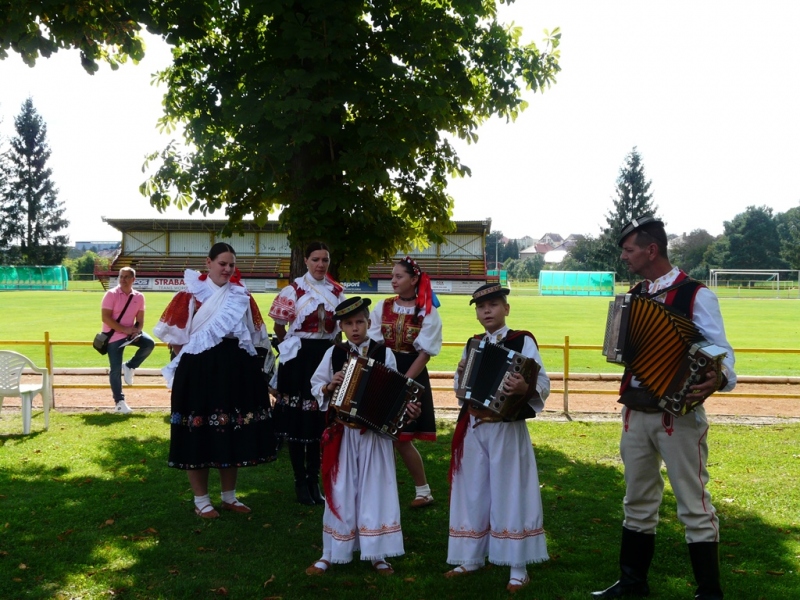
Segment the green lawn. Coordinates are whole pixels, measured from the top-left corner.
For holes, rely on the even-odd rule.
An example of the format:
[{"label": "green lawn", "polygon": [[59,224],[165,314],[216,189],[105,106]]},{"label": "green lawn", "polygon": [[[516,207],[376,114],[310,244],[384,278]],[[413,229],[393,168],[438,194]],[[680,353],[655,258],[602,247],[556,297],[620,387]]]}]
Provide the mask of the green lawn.
[{"label": "green lawn", "polygon": [[[291,470],[285,450],[276,463],[240,470],[239,496],[254,509],[250,516],[225,513],[218,521],[202,521],[194,516],[186,474],[166,467],[170,431],[166,414],[152,413],[122,417],[108,413],[52,414],[50,432],[41,432],[42,413],[35,413],[32,436],[20,436],[20,414],[5,412],[0,423],[0,599],[198,599],[224,597],[246,599],[506,598],[507,568],[496,567],[458,580],[444,580],[448,527],[447,474],[451,425],[441,422],[438,442],[417,444],[423,454],[436,502],[424,511],[406,508],[413,495],[412,483],[402,465],[398,472],[406,555],[392,560],[397,574],[390,578],[377,577],[361,562],[335,566],[325,577],[309,578],[302,571],[320,555],[322,508],[307,508],[294,503]],[[800,598],[799,443],[800,424],[764,427],[713,425],[710,434],[710,487],[722,524],[721,574],[727,600]],[[534,583],[517,598],[584,600],[590,591],[610,584],[616,579],[624,484],[618,452],[619,423],[559,422],[541,420],[529,422],[538,462],[550,561],[528,567]],[[674,498],[668,487],[662,508],[657,547],[650,580],[653,600],[692,598],[692,575]],[[218,479],[212,476],[211,499],[219,503]]]},{"label": "green lawn", "polygon": [[[17,340],[43,341],[46,330],[53,341],[90,341],[100,326],[99,309],[102,292],[0,292],[0,341]],[[563,371],[562,350],[546,349],[546,345],[563,345],[565,336],[569,336],[571,345],[602,345],[608,302],[608,298],[510,295],[511,312],[507,323],[513,328],[531,330],[544,348],[542,353],[546,368],[554,372]],[[800,349],[800,302],[788,300],[744,299],[724,298],[720,301],[729,339],[734,348],[781,348]],[[444,341],[461,344],[480,329],[466,296],[442,296],[440,310],[444,324]],[[766,354],[738,353],[737,358],[737,373],[747,375],[797,375],[800,358],[799,354]],[[63,347],[55,347],[54,358],[56,366],[65,367],[105,366],[105,360],[88,347]],[[620,372],[620,368],[607,362],[598,350],[572,350],[570,373]],[[163,292],[147,292],[146,330],[150,331],[173,294]],[[446,348],[429,364],[432,370],[454,370],[461,351],[459,346]],[[4,346],[0,348],[14,349],[30,356],[38,363],[44,364],[43,346]],[[166,350],[157,351],[146,365],[161,368],[167,361]],[[264,315],[268,310],[274,294],[255,294]]]}]

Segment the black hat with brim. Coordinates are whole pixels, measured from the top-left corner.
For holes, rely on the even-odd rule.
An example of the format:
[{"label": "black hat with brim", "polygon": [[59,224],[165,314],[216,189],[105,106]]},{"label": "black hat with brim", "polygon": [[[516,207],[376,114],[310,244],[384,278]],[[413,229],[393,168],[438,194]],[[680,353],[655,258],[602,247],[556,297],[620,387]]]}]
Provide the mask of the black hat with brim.
[{"label": "black hat with brim", "polygon": [[368,309],[371,303],[370,299],[357,296],[348,299],[337,305],[334,314],[334,320],[342,320],[355,313]]},{"label": "black hat with brim", "polygon": [[499,284],[492,283],[481,286],[473,292],[472,297],[470,301],[470,305],[492,299],[506,296],[510,293],[510,289],[504,288]]},{"label": "black hat with brim", "polygon": [[618,246],[622,247],[624,240],[631,234],[642,229],[650,229],[648,226],[659,227],[663,228],[664,225],[662,221],[651,215],[646,215],[639,218],[633,219],[623,227],[618,239]]}]

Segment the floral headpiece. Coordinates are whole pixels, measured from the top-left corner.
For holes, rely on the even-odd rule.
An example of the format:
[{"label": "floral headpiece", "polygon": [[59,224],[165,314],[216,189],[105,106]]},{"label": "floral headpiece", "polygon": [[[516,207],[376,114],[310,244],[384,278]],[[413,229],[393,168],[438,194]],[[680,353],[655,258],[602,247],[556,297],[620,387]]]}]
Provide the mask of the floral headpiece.
[{"label": "floral headpiece", "polygon": [[422,276],[422,271],[417,262],[409,255],[399,260],[407,264],[412,268],[414,275],[418,276]]},{"label": "floral headpiece", "polygon": [[440,304],[438,298],[432,290],[430,278],[426,273],[423,273],[419,265],[414,259],[408,255],[399,261],[408,265],[412,268],[414,275],[419,277],[416,292],[416,308],[425,310],[425,314],[430,314],[432,306],[439,308]]}]

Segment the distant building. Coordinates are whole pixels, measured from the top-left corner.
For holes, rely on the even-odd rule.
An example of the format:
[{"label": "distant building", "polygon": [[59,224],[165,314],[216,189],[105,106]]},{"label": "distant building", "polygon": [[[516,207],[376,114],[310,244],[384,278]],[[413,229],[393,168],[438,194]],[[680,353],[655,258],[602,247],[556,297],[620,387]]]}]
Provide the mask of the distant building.
[{"label": "distant building", "polygon": [[82,252],[91,251],[98,253],[105,250],[114,250],[120,248],[121,243],[118,239],[117,241],[80,241],[75,243],[75,249]]}]

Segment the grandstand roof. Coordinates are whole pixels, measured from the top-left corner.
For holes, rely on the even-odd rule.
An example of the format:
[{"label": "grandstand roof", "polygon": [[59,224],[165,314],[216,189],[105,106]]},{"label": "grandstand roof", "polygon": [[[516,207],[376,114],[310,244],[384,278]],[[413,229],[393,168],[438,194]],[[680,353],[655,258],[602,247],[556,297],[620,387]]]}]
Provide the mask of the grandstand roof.
[{"label": "grandstand roof", "polygon": [[[102,217],[104,222],[122,232],[135,230],[176,231],[207,231],[214,232],[221,231],[228,223],[228,219],[159,219],[155,218],[145,219],[140,218],[134,219],[121,219]],[[456,226],[456,233],[480,233],[489,234],[491,227],[491,219],[477,221],[452,221]],[[262,226],[257,225],[253,220],[244,220],[241,225],[241,231],[281,232],[279,221],[269,221]]]}]

